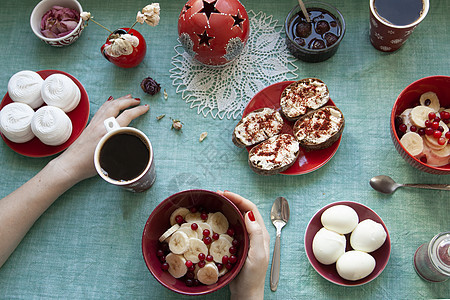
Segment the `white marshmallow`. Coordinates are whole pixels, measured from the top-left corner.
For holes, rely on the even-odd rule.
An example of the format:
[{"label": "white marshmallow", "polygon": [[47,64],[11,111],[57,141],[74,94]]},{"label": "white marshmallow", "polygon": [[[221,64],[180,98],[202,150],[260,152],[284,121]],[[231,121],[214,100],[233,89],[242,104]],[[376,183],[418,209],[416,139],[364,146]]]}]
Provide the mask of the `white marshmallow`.
[{"label": "white marshmallow", "polygon": [[31,128],[33,132],[39,139],[42,143],[47,145],[54,146],[60,145],[64,143],[68,140],[71,135],[72,131],[72,123],[70,119],[63,110],[57,107],[51,106],[43,106],[35,112],[31,122]]},{"label": "white marshmallow", "polygon": [[10,79],[8,83],[8,93],[11,99],[15,102],[19,102],[27,104],[34,109],[40,107],[44,102],[41,96],[41,88],[44,81],[41,76],[37,73],[32,71],[25,70],[17,73],[13,75]]},{"label": "white marshmallow", "polygon": [[0,112],[0,130],[4,135],[7,138],[11,141],[17,143],[24,143],[29,141],[35,136],[31,129],[31,121],[34,114],[34,110],[28,105],[24,103],[14,102],[3,107],[3,108]]},{"label": "white marshmallow", "polygon": [[46,104],[50,106],[54,106],[60,108],[65,112],[70,112],[78,106],[81,97],[81,93],[77,85],[66,75],[57,73],[51,75],[45,79],[42,85],[41,94],[43,99]]}]

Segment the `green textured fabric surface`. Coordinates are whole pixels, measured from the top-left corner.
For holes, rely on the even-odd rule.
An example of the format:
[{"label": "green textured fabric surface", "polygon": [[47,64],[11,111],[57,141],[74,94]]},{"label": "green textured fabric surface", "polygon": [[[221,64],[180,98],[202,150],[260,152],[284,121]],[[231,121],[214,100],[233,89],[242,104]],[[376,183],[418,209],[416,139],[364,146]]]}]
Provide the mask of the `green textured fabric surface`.
[{"label": "green textured fabric surface", "polygon": [[[379,194],[369,187],[369,178],[386,173],[401,182],[434,183],[449,183],[449,177],[427,174],[410,167],[398,154],[392,144],[389,132],[390,111],[397,96],[408,84],[422,77],[433,75],[449,75],[450,2],[446,0],[431,0],[430,13],[399,51],[391,54],[382,53],[374,49],[368,39],[369,0],[325,1],[337,6],[344,16],[347,24],[345,37],[336,55],[328,61],[315,64],[296,61],[298,78],[317,77],[327,83],[333,100],[346,116],[346,124],[340,148],[330,162],[320,169],[306,175],[262,177],[252,172],[247,165],[247,152],[234,146],[231,141],[231,132],[237,120],[217,120],[199,115],[177,95],[170,79],[171,60],[177,40],[177,19],[185,0],[161,0],[161,22],[156,28],[138,24],[136,28],[147,39],[148,51],[144,62],[135,69],[120,69],[105,60],[99,50],[108,33],[91,22],[77,42],[67,48],[52,48],[34,36],[29,25],[29,16],[37,0],[4,1],[0,13],[0,24],[2,29],[0,91],[6,93],[8,80],[15,72],[26,69],[33,70],[56,69],[68,72],[80,80],[89,94],[91,117],[110,95],[117,97],[130,93],[151,106],[150,113],[131,123],[148,135],[154,147],[157,177],[155,185],[144,194],[132,194],[110,185],[97,177],[82,182],[60,197],[35,224],[10,258],[0,270],[0,299],[189,299],[168,290],[157,282],[148,271],[141,254],[141,234],[147,218],[159,202],[175,192],[191,188],[231,190],[249,198],[257,204],[271,236],[271,250],[275,240],[275,228],[270,224],[269,211],[276,196],[285,196],[291,205],[291,220],[283,230],[281,258],[281,279],[277,292],[270,292],[267,272],[265,299],[421,299],[450,297],[450,282],[432,284],[421,280],[414,271],[412,260],[416,248],[439,232],[450,230],[449,192],[401,189],[391,196]],[[355,201],[367,205],[378,213],[388,227],[392,245],[390,261],[382,274],[369,284],[352,288],[337,286],[323,279],[308,263],[303,244],[304,232],[309,221],[316,211],[329,203],[342,200]],[[39,171],[51,158],[28,158],[15,153],[1,141],[0,197],[5,196]],[[136,12],[148,3],[144,1],[109,1],[81,0],[82,7],[104,25],[112,29],[133,24]],[[247,10],[262,11],[283,23],[285,17],[296,1],[243,0]],[[154,78],[169,95],[165,101],[162,92],[152,97],[143,93],[139,86],[140,81],[147,76]],[[199,299],[229,299],[228,287]],[[184,122],[183,132],[172,131],[170,117]],[[198,142],[199,134],[207,130],[208,136],[202,143]],[[157,121],[156,116],[166,114],[164,119]]]}]

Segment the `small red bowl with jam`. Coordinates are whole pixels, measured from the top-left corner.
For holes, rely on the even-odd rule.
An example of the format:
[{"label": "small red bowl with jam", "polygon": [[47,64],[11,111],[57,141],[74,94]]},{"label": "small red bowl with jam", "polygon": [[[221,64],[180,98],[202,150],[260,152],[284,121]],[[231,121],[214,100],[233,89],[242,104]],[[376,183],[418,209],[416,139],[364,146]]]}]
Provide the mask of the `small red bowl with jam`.
[{"label": "small red bowl with jam", "polygon": [[295,6],[289,13],[286,18],[285,24],[286,38],[286,45],[290,52],[296,57],[307,62],[319,62],[327,60],[335,54],[345,34],[345,22],[341,13],[334,7],[328,4],[318,1],[304,1],[309,17],[311,22],[308,22],[299,5]]}]

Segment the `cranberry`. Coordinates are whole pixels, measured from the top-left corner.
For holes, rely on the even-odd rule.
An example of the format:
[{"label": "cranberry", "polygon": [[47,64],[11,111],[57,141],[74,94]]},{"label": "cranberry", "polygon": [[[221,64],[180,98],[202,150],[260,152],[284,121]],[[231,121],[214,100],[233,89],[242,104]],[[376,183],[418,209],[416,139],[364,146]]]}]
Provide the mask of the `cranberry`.
[{"label": "cranberry", "polygon": [[192,267],[188,267],[188,271],[194,272],[195,270],[195,265],[190,266]]},{"label": "cranberry", "polygon": [[425,129],[424,128],[420,128],[418,131],[418,134],[422,136],[425,135]]},{"label": "cranberry", "polygon": [[441,137],[442,136],[442,132],[438,130],[435,130],[433,134],[433,137],[437,139]]},{"label": "cranberry", "polygon": [[206,220],[208,219],[208,214],[204,212],[203,213],[202,212],[200,216],[201,218],[201,219],[205,221]]},{"label": "cranberry", "polygon": [[180,215],[177,215],[175,218],[176,223],[180,225],[184,222],[184,218]]},{"label": "cranberry", "polygon": [[223,268],[223,264],[219,263],[216,263],[216,265],[219,271],[221,271]]},{"label": "cranberry", "polygon": [[445,133],[445,137],[448,139],[450,139],[450,131],[448,131]]},{"label": "cranberry", "polygon": [[227,234],[232,237],[233,237],[235,233],[234,229],[230,228],[227,230]]},{"label": "cranberry", "polygon": [[233,266],[229,261],[226,265],[225,263],[225,267],[229,270],[231,270]]},{"label": "cranberry", "polygon": [[430,112],[428,115],[429,120],[434,120],[436,116],[437,115],[433,112]]},{"label": "cranberry", "polygon": [[223,264],[227,264],[229,259],[230,258],[226,255],[225,254],[222,258],[222,262]]},{"label": "cranberry", "polygon": [[197,212],[197,208],[195,207],[191,207],[190,210],[191,213],[196,213]]},{"label": "cranberry", "polygon": [[199,268],[203,268],[206,264],[206,262],[205,261],[201,261],[197,263],[197,264]]},{"label": "cranberry", "polygon": [[156,253],[158,257],[164,256],[164,251],[161,249],[157,250],[157,253]]},{"label": "cranberry", "polygon": [[206,257],[207,256],[203,253],[199,253],[198,256],[198,257],[200,261],[204,261]]},{"label": "cranberry", "polygon": [[162,262],[162,263],[166,261],[166,256],[165,255],[157,257],[159,258],[160,262]]},{"label": "cranberry", "polygon": [[426,128],[425,130],[425,134],[429,136],[433,135],[434,131],[432,128]]},{"label": "cranberry", "polygon": [[186,279],[185,283],[186,285],[186,286],[190,287],[194,285],[194,283],[192,279]]},{"label": "cranberry", "polygon": [[439,127],[439,122],[434,121],[431,125],[431,128],[435,130],[437,130]]},{"label": "cranberry", "polygon": [[311,34],[312,28],[312,24],[308,22],[304,21],[301,21],[301,22],[297,24],[295,31],[296,31],[296,35],[302,38],[306,38]]},{"label": "cranberry", "polygon": [[214,233],[212,236],[212,237],[214,240],[218,240],[220,236],[218,233]]},{"label": "cranberry", "polygon": [[443,119],[450,119],[450,113],[446,111],[442,111],[440,114],[440,117]]},{"label": "cranberry", "polygon": [[439,117],[435,117],[434,120],[434,122],[438,122],[438,124],[441,120],[441,118]]},{"label": "cranberry", "polygon": [[329,47],[336,43],[338,40],[338,36],[337,36],[334,34],[330,32],[329,32],[325,34],[324,37],[327,47]]},{"label": "cranberry", "polygon": [[422,156],[420,159],[421,162],[423,163],[427,163],[427,157],[426,156]]},{"label": "cranberry", "polygon": [[439,126],[438,129],[439,131],[443,132],[444,130],[443,126]]},{"label": "cranberry", "polygon": [[194,286],[198,286],[200,283],[198,279],[194,279],[193,282],[194,282]]},{"label": "cranberry", "polygon": [[231,255],[229,258],[229,263],[234,264],[237,262],[237,257],[235,255]]},{"label": "cranberry", "polygon": [[188,259],[185,263],[186,267],[189,268],[193,266],[193,262],[189,260]]},{"label": "cranberry", "polygon": [[229,252],[232,254],[236,254],[237,252],[237,248],[233,246],[229,248]]},{"label": "cranberry", "polygon": [[206,257],[206,261],[211,262],[213,261],[213,256],[211,255],[207,255]]},{"label": "cranberry", "polygon": [[405,133],[407,130],[407,125],[403,124],[402,123],[399,127],[399,130],[403,133]]},{"label": "cranberry", "polygon": [[322,35],[329,31],[330,30],[330,26],[328,22],[324,20],[321,20],[316,23],[315,30],[318,34]]},{"label": "cranberry", "polygon": [[440,137],[438,140],[438,144],[441,145],[445,145],[447,142],[445,138],[444,137]]},{"label": "cranberry", "polygon": [[212,242],[212,241],[211,237],[207,236],[203,238],[203,242],[207,245],[211,244]]},{"label": "cranberry", "polygon": [[186,277],[189,279],[194,279],[195,277],[195,273],[190,271],[186,273]]},{"label": "cranberry", "polygon": [[194,231],[196,231],[198,228],[198,224],[196,223],[192,223],[191,225],[191,229]]},{"label": "cranberry", "polygon": [[167,262],[163,262],[165,263],[162,263],[161,268],[162,270],[167,271],[169,268],[169,264]]},{"label": "cranberry", "polygon": [[431,126],[432,122],[430,120],[426,120],[425,123],[425,127],[427,127],[427,128]]},{"label": "cranberry", "polygon": [[412,132],[416,132],[417,131],[417,127],[413,125],[410,127],[410,131]]},{"label": "cranberry", "polygon": [[210,234],[210,230],[206,229],[204,229],[203,232],[203,236],[208,237]]}]

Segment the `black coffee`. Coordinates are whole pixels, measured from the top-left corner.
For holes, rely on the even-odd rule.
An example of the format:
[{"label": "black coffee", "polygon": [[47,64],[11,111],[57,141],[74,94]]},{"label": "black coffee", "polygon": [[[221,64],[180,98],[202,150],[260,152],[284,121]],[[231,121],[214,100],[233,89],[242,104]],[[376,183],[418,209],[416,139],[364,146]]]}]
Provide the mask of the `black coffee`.
[{"label": "black coffee", "polygon": [[122,133],[114,135],[105,142],[101,150],[99,159],[101,167],[106,176],[118,181],[127,181],[135,178],[143,172],[148,164],[150,156],[149,149],[143,141],[136,135],[128,133]]},{"label": "black coffee", "polygon": [[380,16],[388,22],[394,25],[400,26],[404,26],[412,23],[416,21],[420,17],[424,7],[423,0],[374,0],[374,7],[379,16]]}]

